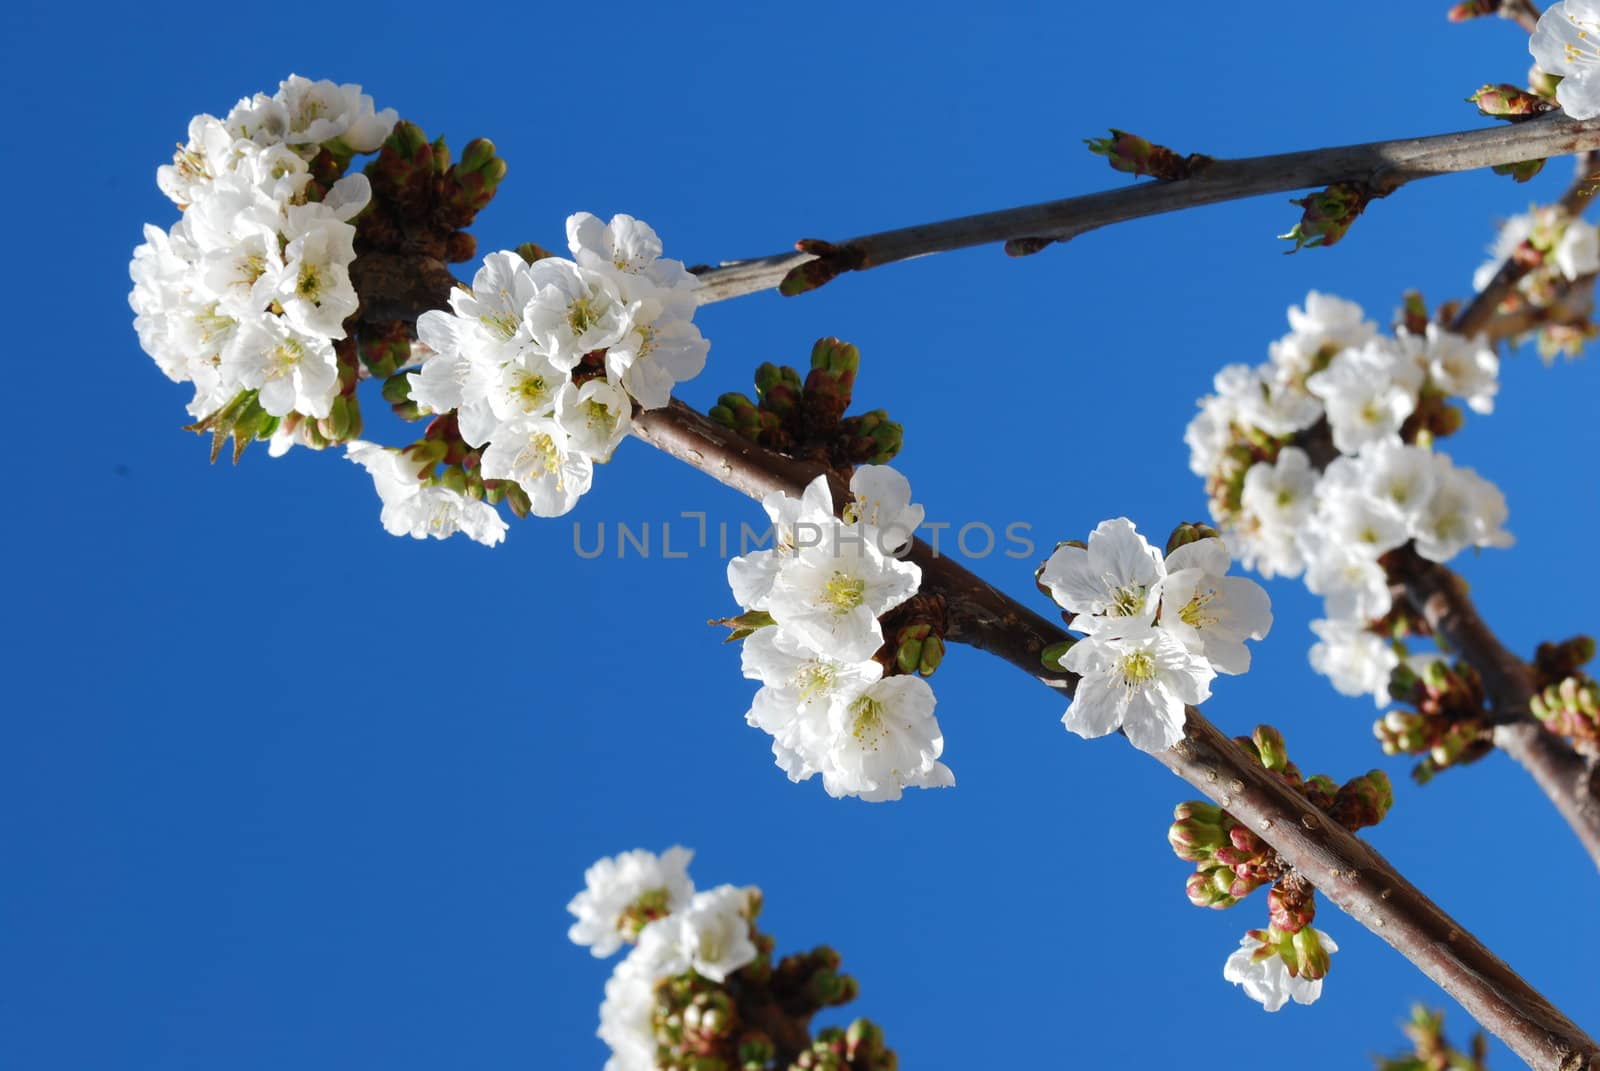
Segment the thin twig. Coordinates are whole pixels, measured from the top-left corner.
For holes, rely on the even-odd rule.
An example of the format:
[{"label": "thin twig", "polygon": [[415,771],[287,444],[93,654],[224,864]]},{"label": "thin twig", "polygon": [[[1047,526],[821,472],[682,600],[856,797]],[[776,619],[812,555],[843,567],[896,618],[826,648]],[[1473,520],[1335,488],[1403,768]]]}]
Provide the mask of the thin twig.
[{"label": "thin twig", "polygon": [[1530,0],[1502,0],[1498,12],[1500,17],[1512,20],[1531,34],[1535,31],[1540,17],[1539,8]]},{"label": "thin twig", "polygon": [[[1271,844],[1285,860],[1343,910],[1414,963],[1536,1071],[1593,1071],[1600,1066],[1600,1047],[1517,974],[1396,871],[1390,863],[1253,761],[1199,712],[1189,708],[1184,741],[1156,758]],[[943,594],[948,601],[952,640],[989,651],[1051,687],[1062,698],[1070,697],[1076,682],[1072,675],[1047,670],[1039,660],[1042,649],[1069,638],[1060,628],[918,540],[909,557],[923,567],[923,591]],[[666,408],[643,413],[636,420],[636,433],[646,442],[756,499],[777,490],[795,496],[823,469],[764,450],[676,401]]]},{"label": "thin twig", "polygon": [[[1103,192],[871,234],[834,244],[834,256],[845,270],[862,270],[922,255],[999,242],[1031,240],[1063,241],[1098,227],[1142,217],[1255,196],[1346,183],[1365,185],[1376,195],[1387,195],[1407,182],[1443,174],[1600,149],[1600,121],[1575,121],[1558,112],[1523,122],[1465,132],[1232,160],[1215,160],[1192,177],[1170,182],[1150,181]],[[810,253],[781,253],[703,270],[698,300],[704,304],[776,287],[790,271],[816,258]]]}]

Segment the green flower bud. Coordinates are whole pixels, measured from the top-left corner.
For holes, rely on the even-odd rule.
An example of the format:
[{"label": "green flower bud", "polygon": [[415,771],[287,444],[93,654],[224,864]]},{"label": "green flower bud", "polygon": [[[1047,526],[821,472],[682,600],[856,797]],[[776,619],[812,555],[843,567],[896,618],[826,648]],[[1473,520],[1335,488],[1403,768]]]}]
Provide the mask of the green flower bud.
[{"label": "green flower bud", "polygon": [[1262,766],[1266,769],[1277,772],[1282,771],[1289,765],[1286,745],[1280,732],[1271,726],[1261,725],[1256,728],[1251,738]]},{"label": "green flower bud", "polygon": [[1296,959],[1290,963],[1292,973],[1297,973],[1299,977],[1309,980],[1317,980],[1326,976],[1330,965],[1329,955],[1322,946],[1316,930],[1308,925],[1292,935],[1292,943]]},{"label": "green flower bud", "polygon": [[1320,192],[1290,202],[1303,208],[1302,218],[1289,233],[1279,236],[1285,240],[1295,241],[1295,252],[1306,247],[1328,247],[1340,241],[1374,196],[1368,187],[1340,182]]},{"label": "green flower bud", "polygon": [[1166,554],[1170,554],[1180,547],[1207,538],[1219,538],[1217,530],[1204,522],[1186,522],[1177,526],[1172,532],[1166,545]]}]

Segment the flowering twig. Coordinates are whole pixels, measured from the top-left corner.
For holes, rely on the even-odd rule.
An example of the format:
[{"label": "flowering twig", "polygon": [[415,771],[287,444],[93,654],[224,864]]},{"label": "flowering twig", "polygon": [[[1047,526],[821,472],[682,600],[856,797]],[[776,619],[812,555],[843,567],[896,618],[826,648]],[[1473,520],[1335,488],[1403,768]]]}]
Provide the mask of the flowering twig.
[{"label": "flowering twig", "polygon": [[1534,693],[1533,669],[1506,648],[1482,619],[1459,578],[1447,568],[1405,550],[1396,569],[1411,602],[1436,633],[1479,672],[1496,718],[1492,741],[1526,769],[1569,824],[1596,863],[1600,866],[1600,760],[1581,756],[1563,740],[1543,727],[1530,713],[1529,702]]},{"label": "flowering twig", "polygon": [[[1189,708],[1184,740],[1156,758],[1244,823],[1331,900],[1413,962],[1537,1071],[1592,1071],[1600,1066],[1600,1047],[1475,938],[1399,874],[1390,863],[1255,762],[1199,712]],[[1044,667],[1040,652],[1069,640],[1064,630],[918,541],[909,557],[923,568],[923,590],[946,596],[951,627],[946,638],[991,652],[1066,696],[1077,685],[1073,675]],[[635,429],[643,440],[739,491],[756,498],[777,491],[796,496],[822,469],[763,449],[674,400],[670,407],[639,414]]]},{"label": "flowering twig", "polygon": [[[1496,313],[1502,303],[1536,264],[1534,259],[1514,255],[1507,258],[1488,284],[1463,307],[1450,325],[1453,332],[1466,336],[1488,331],[1496,339],[1514,337],[1518,332],[1511,330],[1517,324],[1496,321]],[[1600,154],[1590,150],[1577,157],[1575,178],[1555,204],[1566,218],[1578,218],[1600,192]]]},{"label": "flowering twig", "polygon": [[1600,149],[1600,121],[1578,122],[1558,113],[1517,124],[1480,130],[1232,160],[1218,159],[1186,180],[1150,182],[1087,195],[875,233],[836,243],[804,242],[805,250],[728,263],[702,271],[698,300],[704,304],[776,287],[797,268],[822,259],[811,284],[817,285],[841,271],[866,269],[922,255],[1006,241],[1013,252],[1033,252],[1054,241],[1063,241],[1096,228],[1141,217],[1250,197],[1346,183],[1363,185],[1383,196],[1418,178]]}]

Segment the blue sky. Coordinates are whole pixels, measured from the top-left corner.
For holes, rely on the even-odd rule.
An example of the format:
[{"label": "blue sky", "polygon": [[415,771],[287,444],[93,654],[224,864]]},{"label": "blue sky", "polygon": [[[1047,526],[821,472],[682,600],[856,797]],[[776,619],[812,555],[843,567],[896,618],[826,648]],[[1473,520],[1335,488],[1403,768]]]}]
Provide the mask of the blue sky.
[{"label": "blue sky", "polygon": [[[579,560],[571,523],[660,522],[697,509],[730,524],[761,519],[756,506],[636,442],[624,446],[570,519],[516,523],[502,548],[388,538],[367,477],[330,452],[208,466],[202,441],[181,431],[185,398],[137,348],[125,267],[142,222],[174,219],[153,178],[189,119],[296,73],[353,82],[455,145],[492,136],[512,169],[499,199],[478,220],[480,250],[559,240],[569,211],[640,215],[689,263],[776,252],[803,235],[832,237],[1126,184],[1081,145],[1114,124],[1188,151],[1241,155],[1480,126],[1465,98],[1480,82],[1522,79],[1529,62],[1520,30],[1499,20],[1450,27],[1444,4],[1351,0],[1334,19],[1310,6],[1153,0],[1142,5],[836,4],[562,5],[190,9],[181,16],[16,4],[0,16],[11,153],[6,280],[13,473],[5,716],[0,723],[0,1066],[28,1069],[586,1068],[604,1060],[592,1029],[608,966],[565,942],[565,906],[592,858],[634,847],[693,846],[698,883],[759,883],[782,950],[834,943],[906,1068],[1156,1064],[1200,1055],[1252,1067],[1293,1046],[1304,1071],[1352,1067],[1393,1046],[1411,1000],[1453,1005],[1398,955],[1328,906],[1318,922],[1342,944],[1321,1003],[1268,1016],[1220,978],[1223,958],[1264,916],[1262,897],[1220,914],[1190,908],[1164,834],[1171,805],[1195,794],[1117,739],[1087,744],[1061,730],[1059,700],[988,656],[957,648],[933,681],[957,788],[875,807],[788,783],[742,716],[753,690],[705,620],[733,610],[718,557]],[[1559,164],[1529,187],[1484,173],[1433,180],[1375,204],[1342,247],[1283,256],[1294,211],[1281,196],[1127,224],[1017,262],[990,248],[887,267],[791,301],[766,293],[704,310],[711,363],[680,395],[702,408],[766,360],[800,362],[824,333],[861,345],[860,405],[888,408],[908,429],[899,465],[938,520],[1029,523],[1041,548],[1124,514],[1155,535],[1205,509],[1180,433],[1216,367],[1263,358],[1287,307],[1315,287],[1359,301],[1382,322],[1410,286],[1435,299],[1463,295],[1497,220],[1556,194],[1568,175]],[[1305,664],[1314,601],[1291,582],[1274,583],[1277,625],[1248,677],[1222,681],[1205,711],[1230,732],[1276,723],[1301,766],[1343,778],[1379,765],[1397,777],[1398,805],[1372,842],[1578,1021],[1600,1027],[1590,950],[1600,938],[1595,871],[1527,779],[1500,755],[1417,790],[1370,739],[1371,704],[1338,698]],[[1508,490],[1518,548],[1458,559],[1489,618],[1515,648],[1597,627],[1595,360],[1545,369],[1527,352],[1504,365],[1500,412],[1472,420],[1450,449]],[[975,568],[1025,598],[1033,564],[994,556]]]}]

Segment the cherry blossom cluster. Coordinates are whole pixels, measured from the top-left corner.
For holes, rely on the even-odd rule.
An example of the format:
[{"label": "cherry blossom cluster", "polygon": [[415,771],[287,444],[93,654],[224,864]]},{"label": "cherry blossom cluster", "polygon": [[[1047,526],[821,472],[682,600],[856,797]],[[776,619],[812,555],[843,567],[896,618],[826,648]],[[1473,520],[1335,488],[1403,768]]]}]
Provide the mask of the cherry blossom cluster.
[{"label": "cherry blossom cluster", "polygon": [[346,337],[344,322],[358,307],[348,268],[355,255],[353,218],[367,206],[372,192],[364,174],[346,175],[326,184],[314,177],[312,163],[320,159],[340,172],[353,154],[379,149],[397,120],[393,110],[378,112],[360,87],[289,76],[274,94],[243,98],[224,119],[202,114],[190,122],[189,139],[157,174],[161,190],[184,211],[169,232],[148,224],[129,270],[134,283],[130,299],[141,344],[168,378],[195,387],[188,411],[199,420],[219,412],[246,392],[256,391],[256,402],[269,417],[328,417],[340,387],[333,342]]},{"label": "cherry blossom cluster", "polygon": [[727,574],[734,597],[755,627],[743,643],[743,675],[762,683],[745,721],[771,735],[776,762],[795,783],[821,774],[826,791],[833,797],[854,796],[873,802],[899,799],[906,787],[946,787],[955,783],[951,771],[939,760],[944,746],[932,689],[919,675],[902,673],[886,676],[885,633],[879,618],[913,598],[921,584],[921,568],[896,556],[908,552],[925,510],[910,501],[911,488],[904,476],[888,466],[864,465],[855,469],[842,519],[836,515],[827,476],[818,476],[798,498],[777,492],[762,500],[772,524],[774,546],[730,560]]},{"label": "cherry blossom cluster", "polygon": [[1205,701],[1216,674],[1243,674],[1251,665],[1245,639],[1263,639],[1273,623],[1269,599],[1261,586],[1245,578],[1226,576],[1232,560],[1222,540],[1209,531],[1186,525],[1176,532],[1165,556],[1155,550],[1125,517],[1100,523],[1085,544],[1061,544],[1039,570],[1038,581],[1071,617],[1069,627],[1085,635],[1060,658],[1060,666],[1081,677],[1062,724],[1080,737],[1095,738],[1121,729],[1133,745],[1152,754],[1168,749],[1183,737],[1186,705]]},{"label": "cherry blossom cluster", "polygon": [[[1513,293],[1501,301],[1499,311],[1509,314],[1527,306],[1546,314],[1532,333],[1540,358],[1550,364],[1559,353],[1576,357],[1592,332],[1586,328],[1587,304],[1573,309],[1577,317],[1561,315],[1564,293],[1572,284],[1600,273],[1600,229],[1580,218],[1574,218],[1559,205],[1536,206],[1503,222],[1490,251],[1492,257],[1476,270],[1473,281],[1475,289],[1482,292],[1506,261],[1514,260],[1525,269]],[[1517,344],[1527,340],[1519,335]]]},{"label": "cherry blossom cluster", "polygon": [[616,215],[608,224],[585,212],[566,220],[571,258],[546,257],[529,262],[513,251],[489,254],[470,287],[453,292],[450,311],[427,311],[417,321],[421,369],[409,375],[411,401],[436,414],[454,414],[461,440],[482,454],[477,474],[484,480],[513,481],[526,494],[535,516],[564,515],[591,486],[594,464],[606,462],[630,428],[634,404],[646,410],[666,406],[674,385],[700,373],[710,346],[692,323],[697,282],[679,261],[662,258],[662,245],[653,228],[629,215]]},{"label": "cherry blossom cluster", "polygon": [[640,849],[598,861],[585,872],[585,888],[567,906],[577,920],[569,930],[569,938],[601,958],[617,952],[625,942],[633,946],[607,980],[598,1036],[613,1049],[606,1071],[651,1071],[658,1066],[654,1017],[658,983],[689,972],[719,985],[758,957],[752,922],[760,908],[760,889],[725,885],[697,894],[687,871],[693,852],[675,846],[659,856]]},{"label": "cherry blossom cluster", "polygon": [[[1370,626],[1391,611],[1390,584],[1380,558],[1409,543],[1423,558],[1444,563],[1468,547],[1509,546],[1505,498],[1494,484],[1427,445],[1459,426],[1459,413],[1446,403],[1456,397],[1477,412],[1489,412],[1496,392],[1498,360],[1489,347],[1430,324],[1381,337],[1355,304],[1312,292],[1304,307],[1289,310],[1291,333],[1270,346],[1270,361],[1253,368],[1237,364],[1222,370],[1186,432],[1193,472],[1206,478],[1211,512],[1239,559],[1265,576],[1303,576],[1311,591],[1325,598],[1327,617],[1311,625],[1319,640],[1310,650],[1312,665],[1346,695],[1372,694],[1383,704],[1398,656]],[[1308,450],[1325,421],[1333,459],[1320,472]]]}]

